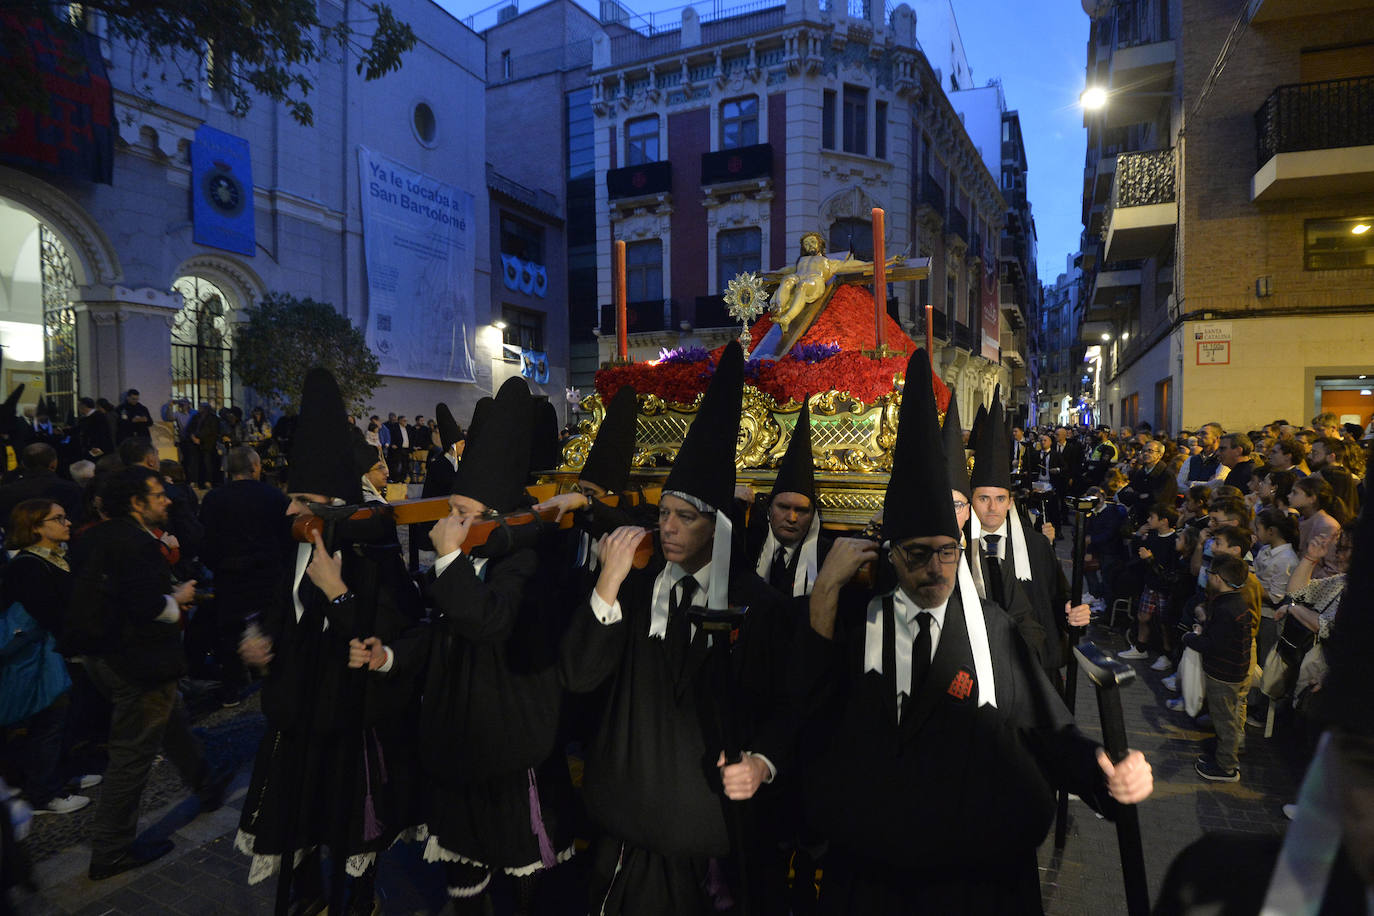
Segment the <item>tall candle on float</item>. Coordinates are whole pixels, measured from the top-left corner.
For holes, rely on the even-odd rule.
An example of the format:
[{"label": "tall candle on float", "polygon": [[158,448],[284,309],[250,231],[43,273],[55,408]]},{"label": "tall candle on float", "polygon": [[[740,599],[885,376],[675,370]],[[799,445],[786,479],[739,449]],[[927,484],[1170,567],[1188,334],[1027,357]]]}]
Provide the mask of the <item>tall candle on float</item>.
[{"label": "tall candle on float", "polygon": [[880,350],[885,346],[886,289],[884,209],[874,207],[872,213],[874,285],[875,319],[875,347]]},{"label": "tall candle on float", "polygon": [[623,362],[628,360],[627,315],[626,242],[617,239],[614,243],[613,262],[613,296],[616,313],[617,345],[617,359]]}]

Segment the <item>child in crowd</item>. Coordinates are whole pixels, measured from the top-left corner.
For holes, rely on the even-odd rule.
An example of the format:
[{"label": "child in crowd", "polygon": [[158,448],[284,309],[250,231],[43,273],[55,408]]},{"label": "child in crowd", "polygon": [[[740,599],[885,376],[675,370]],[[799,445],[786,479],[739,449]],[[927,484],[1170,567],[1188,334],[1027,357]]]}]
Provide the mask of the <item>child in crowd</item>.
[{"label": "child in crowd", "polygon": [[1145,582],[1137,610],[1137,629],[1135,645],[1120,653],[1119,657],[1125,659],[1147,659],[1152,633],[1152,623],[1162,618],[1173,582],[1177,578],[1180,560],[1176,550],[1178,511],[1171,506],[1160,504],[1151,508],[1147,514],[1145,542],[1137,549],[1137,556],[1145,563]]},{"label": "child in crowd", "polygon": [[1207,781],[1238,782],[1240,777],[1238,755],[1244,735],[1245,719],[1244,702],[1250,679],[1254,635],[1250,612],[1242,593],[1247,581],[1248,571],[1245,562],[1234,556],[1220,554],[1215,556],[1208,574],[1207,599],[1204,622],[1196,624],[1183,638],[1185,647],[1195,649],[1201,655],[1206,685],[1206,700],[1218,739],[1214,756],[1199,755],[1194,769]]},{"label": "child in crowd", "polygon": [[1102,487],[1090,487],[1085,493],[1100,497],[1100,502],[1087,518],[1085,525],[1085,560],[1096,560],[1096,567],[1086,572],[1087,585],[1095,599],[1092,609],[1100,612],[1110,605],[1115,596],[1111,587],[1117,572],[1126,559],[1126,554],[1122,531],[1127,522],[1127,509],[1116,500],[1115,495],[1125,483],[1125,477],[1113,468],[1107,474]]},{"label": "child in crowd", "polygon": [[1207,523],[1207,506],[1212,497],[1211,489],[1205,485],[1198,484],[1189,488],[1186,495],[1184,505],[1180,515],[1179,524],[1194,527],[1204,527]]},{"label": "child in crowd", "polygon": [[1271,507],[1260,510],[1256,517],[1255,531],[1258,547],[1253,564],[1254,572],[1264,589],[1267,601],[1271,608],[1279,602],[1287,590],[1288,582],[1298,562],[1296,547],[1298,540],[1298,526],[1294,518],[1276,508]]}]

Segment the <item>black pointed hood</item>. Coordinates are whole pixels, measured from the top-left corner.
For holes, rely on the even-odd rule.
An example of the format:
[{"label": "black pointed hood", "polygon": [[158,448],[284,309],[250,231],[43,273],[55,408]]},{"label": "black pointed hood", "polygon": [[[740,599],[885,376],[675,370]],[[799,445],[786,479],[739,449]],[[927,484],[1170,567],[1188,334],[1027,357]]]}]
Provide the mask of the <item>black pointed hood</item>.
[{"label": "black pointed hood", "polygon": [[970,483],[974,488],[990,487],[1012,490],[1010,471],[1010,438],[1006,431],[1004,411],[999,400],[994,400],[986,420],[979,429],[979,437],[975,445],[974,467]]},{"label": "black pointed hood", "polygon": [[814,505],[815,490],[814,460],[811,445],[811,434],[808,398],[804,398],[785,453],[781,461],[770,498],[776,498],[781,492],[792,492],[806,496]]},{"label": "black pointed hood", "polygon": [[361,500],[360,474],[355,471],[352,433],[347,419],[348,414],[334,376],[324,368],[314,367],[306,374],[289,461],[289,491],[295,493],[313,493],[343,500],[346,504],[355,504]]},{"label": "black pointed hood", "polygon": [[988,412],[986,405],[980,402],[969,430],[968,447],[974,449],[982,428],[987,418]]},{"label": "black pointed hood", "polygon": [[583,467],[578,478],[593,483],[610,492],[622,492],[628,484],[635,451],[635,437],[638,409],[637,393],[630,385],[622,385],[607,407]]},{"label": "black pointed hood", "polygon": [[481,427],[490,414],[494,402],[493,398],[484,396],[475,405],[472,417],[467,430],[467,444],[465,452],[472,447]]},{"label": "black pointed hood", "polygon": [[562,464],[562,452],[559,440],[559,424],[556,409],[547,399],[537,403],[532,416],[529,468],[531,473],[553,470]]},{"label": "black pointed hood", "polygon": [[928,355],[923,348],[915,350],[908,363],[900,408],[892,471],[884,502],[883,534],[886,539],[899,542],[915,537],[948,536],[957,540],[961,536],[956,522],[932,381],[932,373]]},{"label": "black pointed hood", "polygon": [[949,483],[951,490],[963,493],[966,499],[971,498],[972,492],[968,471],[968,467],[962,430],[959,415],[956,395],[952,391],[942,429],[943,446],[949,473]]},{"label": "black pointed hood", "polygon": [[354,472],[360,477],[367,473],[382,457],[379,448],[367,442],[364,437],[354,436],[350,447],[350,451],[353,463]]},{"label": "black pointed hood", "polygon": [[451,446],[462,438],[462,430],[446,403],[438,402],[435,408],[435,417],[442,450],[447,453]]},{"label": "black pointed hood", "polygon": [[728,511],[733,500],[736,475],[735,459],[743,396],[743,353],[738,341],[731,341],[725,348],[693,422],[689,428],[664,485],[664,490],[686,493],[719,511]]},{"label": "black pointed hood", "polygon": [[531,436],[536,406],[523,379],[514,377],[507,380],[486,407],[480,401],[474,414],[474,432],[466,447],[453,484],[452,493],[475,499],[497,512],[510,512],[521,503],[528,469]]}]

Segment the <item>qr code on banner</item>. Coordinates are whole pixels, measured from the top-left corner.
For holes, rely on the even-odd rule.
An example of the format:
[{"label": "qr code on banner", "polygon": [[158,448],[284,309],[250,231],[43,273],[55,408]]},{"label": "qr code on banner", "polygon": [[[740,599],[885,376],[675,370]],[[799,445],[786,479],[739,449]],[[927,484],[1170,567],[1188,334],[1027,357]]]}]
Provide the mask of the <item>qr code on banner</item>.
[{"label": "qr code on banner", "polygon": [[388,332],[391,330],[391,316],[388,314],[379,314],[377,317],[377,330]]}]

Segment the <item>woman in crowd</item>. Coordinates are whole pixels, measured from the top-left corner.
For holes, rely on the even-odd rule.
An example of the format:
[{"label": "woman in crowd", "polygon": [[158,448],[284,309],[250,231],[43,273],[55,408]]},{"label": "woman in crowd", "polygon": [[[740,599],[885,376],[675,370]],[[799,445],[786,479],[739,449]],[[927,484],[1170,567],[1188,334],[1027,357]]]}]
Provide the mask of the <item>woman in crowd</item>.
[{"label": "woman in crowd", "polygon": [[1322,578],[1336,573],[1336,561],[1331,548],[1342,525],[1348,521],[1348,514],[1343,504],[1336,500],[1328,483],[1320,477],[1310,476],[1297,480],[1289,497],[1289,503],[1299,514],[1299,563],[1289,587],[1289,594],[1306,578]]},{"label": "woman in crowd", "polygon": [[[72,525],[60,503],[41,498],[19,502],[10,515],[6,547],[17,552],[5,568],[4,596],[6,631],[0,653],[3,719],[9,724],[19,715],[28,734],[24,757],[26,795],[36,814],[67,814],[88,806],[90,798],[68,792],[62,760],[72,683],[55,643],[62,636],[63,618],[73,587],[65,552]],[[99,784],[100,777],[85,777],[80,781],[83,788]]]}]

